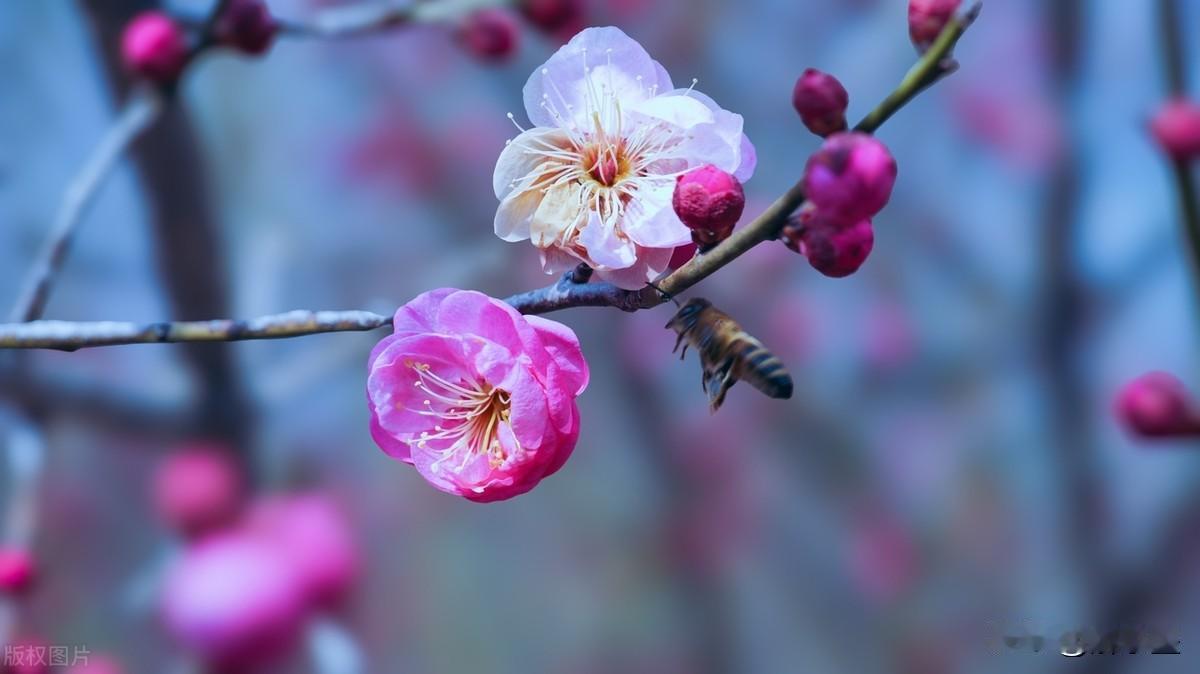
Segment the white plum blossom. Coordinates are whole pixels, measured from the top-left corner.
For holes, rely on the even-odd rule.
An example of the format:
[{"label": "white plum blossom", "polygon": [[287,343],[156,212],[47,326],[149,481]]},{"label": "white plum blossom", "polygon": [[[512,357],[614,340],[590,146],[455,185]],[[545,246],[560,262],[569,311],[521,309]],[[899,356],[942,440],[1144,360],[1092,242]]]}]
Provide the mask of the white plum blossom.
[{"label": "white plum blossom", "polygon": [[540,252],[546,273],[563,272],[582,261],[595,269],[598,276],[626,289],[640,288],[665,270],[675,247],[691,242],[690,230],[675,215],[671,204],[677,176],[708,163],[745,181],[754,172],[755,151],[743,132],[743,119],[693,89],[675,89],[666,70],[635,41],[615,27],[603,27],[581,31],[532,74],[524,88],[524,107],[533,126],[508,144],[500,156],[494,173],[494,189],[501,202],[494,222],[496,235],[508,242],[531,240]]}]

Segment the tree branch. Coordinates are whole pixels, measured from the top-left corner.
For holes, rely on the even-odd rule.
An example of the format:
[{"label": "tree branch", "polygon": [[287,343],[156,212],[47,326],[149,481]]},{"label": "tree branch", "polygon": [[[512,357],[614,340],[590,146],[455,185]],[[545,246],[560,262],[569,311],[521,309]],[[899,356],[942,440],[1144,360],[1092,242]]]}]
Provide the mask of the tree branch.
[{"label": "tree branch", "polygon": [[[363,311],[331,312],[300,311],[248,320],[224,320],[145,324],[110,322],[77,323],[60,321],[42,321],[29,324],[0,324],[0,348],[39,348],[74,350],[87,347],[142,343],[249,340],[287,338],[330,332],[371,330],[391,325],[391,318]],[[606,282],[588,283],[589,274],[573,269],[550,286],[511,296],[504,301],[526,314],[541,314],[573,307],[611,307],[630,312],[654,307],[696,285],[760,243],[776,238],[789,216],[805,202],[801,183],[796,183],[758,217],[710,251],[696,257],[660,281],[655,287],[627,291]],[[982,3],[976,3],[967,13],[949,22],[943,33],[906,76],[897,88],[854,128],[870,134],[925,89],[957,69],[950,57],[956,44],[979,13]]]},{"label": "tree branch", "polygon": [[[1169,95],[1174,98],[1186,96],[1186,85],[1188,78],[1186,57],[1183,34],[1185,27],[1181,22],[1181,11],[1177,0],[1158,0],[1159,31],[1162,47],[1163,69]],[[1194,174],[1189,162],[1184,159],[1172,159],[1170,163],[1172,176],[1178,197],[1184,231],[1189,246],[1193,276],[1200,281],[1200,198],[1195,187]]]},{"label": "tree branch", "polygon": [[67,189],[44,244],[28,274],[24,287],[9,317],[13,321],[32,321],[43,315],[56,275],[64,263],[79,222],[93,201],[98,191],[130,144],[158,118],[164,105],[162,95],[154,89],[144,87],[133,94]]}]

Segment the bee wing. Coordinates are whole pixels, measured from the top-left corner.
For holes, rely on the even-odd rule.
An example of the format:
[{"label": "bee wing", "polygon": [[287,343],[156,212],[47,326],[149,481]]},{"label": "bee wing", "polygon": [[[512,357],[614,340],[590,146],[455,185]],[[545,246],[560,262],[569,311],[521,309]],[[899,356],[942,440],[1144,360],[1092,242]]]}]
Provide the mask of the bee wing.
[{"label": "bee wing", "polygon": [[733,370],[733,360],[727,360],[718,368],[706,370],[704,374],[703,387],[709,398],[710,412],[716,412],[723,403],[727,392],[738,379]]}]

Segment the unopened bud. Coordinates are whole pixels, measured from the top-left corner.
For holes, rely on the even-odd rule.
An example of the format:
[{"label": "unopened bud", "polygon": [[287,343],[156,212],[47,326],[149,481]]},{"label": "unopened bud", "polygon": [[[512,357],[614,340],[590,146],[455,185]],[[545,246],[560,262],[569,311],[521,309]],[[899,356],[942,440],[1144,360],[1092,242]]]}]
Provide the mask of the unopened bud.
[{"label": "unopened bud", "polygon": [[1200,157],[1200,104],[1184,98],[1178,98],[1165,103],[1151,121],[1151,131],[1163,150],[1176,160],[1185,161]]},{"label": "unopened bud", "polygon": [[265,53],[270,47],[278,31],[279,26],[263,0],[232,0],[217,21],[215,28],[215,34],[218,42],[250,55],[259,55]]},{"label": "unopened bud", "polygon": [[961,4],[961,0],[909,0],[908,17],[910,38],[919,51],[924,52],[937,38],[958,10]]},{"label": "unopened bud", "polygon": [[188,60],[188,47],[184,32],[178,24],[162,12],[148,11],[134,17],[126,27],[122,36],[122,57],[125,67],[133,74],[160,84],[171,84],[180,76]]},{"label": "unopened bud", "polygon": [[897,167],[895,161],[884,144],[868,134],[851,132],[831,135],[816,153],[810,157],[805,169],[804,188],[807,198],[827,216],[845,222],[855,222],[873,217],[882,210],[890,198],[897,174]]},{"label": "unopened bud", "polygon": [[824,275],[835,278],[847,277],[859,270],[873,249],[874,237],[871,221],[866,219],[847,223],[822,213],[817,209],[810,207],[793,216],[785,226],[781,234],[782,241],[792,250],[805,256],[812,267]]},{"label": "unopened bud", "polygon": [[807,128],[815,134],[824,137],[847,129],[846,115],[849,99],[847,91],[835,77],[815,69],[809,68],[799,77],[794,87],[792,101],[795,108]]},{"label": "unopened bud", "polygon": [[1119,394],[1116,403],[1116,413],[1121,422],[1135,434],[1146,437],[1183,437],[1200,435],[1200,416],[1195,409],[1193,400],[1181,381],[1172,375],[1164,372],[1152,372],[1143,375],[1126,384]]},{"label": "unopened bud", "polygon": [[460,28],[458,36],[465,49],[472,55],[481,60],[491,62],[499,62],[508,59],[515,53],[519,43],[520,29],[514,17],[507,11],[497,8],[484,8],[476,11],[467,16]]}]

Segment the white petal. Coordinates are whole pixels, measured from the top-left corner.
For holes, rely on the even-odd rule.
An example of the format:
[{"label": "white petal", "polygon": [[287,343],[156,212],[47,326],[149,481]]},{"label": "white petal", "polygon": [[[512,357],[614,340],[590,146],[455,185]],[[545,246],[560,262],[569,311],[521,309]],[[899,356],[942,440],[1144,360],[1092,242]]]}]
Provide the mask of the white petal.
[{"label": "white petal", "polygon": [[662,69],[637,42],[615,27],[584,29],[562,47],[542,66],[535,70],[525,85],[523,92],[527,115],[535,126],[569,126],[573,123],[590,127],[589,119],[597,96],[607,90],[624,104],[645,100],[651,85],[662,84]]},{"label": "white petal", "polygon": [[646,287],[647,282],[654,280],[666,269],[673,251],[669,249],[648,249],[638,246],[637,251],[637,262],[633,265],[624,269],[597,269],[596,273],[598,277],[624,289],[635,290]]},{"label": "white petal", "polygon": [[501,203],[497,211],[494,221],[494,230],[497,236],[506,242],[516,242],[525,240],[530,238],[531,219],[541,204],[544,195],[541,189],[533,188],[508,195]]},{"label": "white petal", "polygon": [[627,238],[619,235],[613,226],[604,224],[596,213],[592,212],[587,224],[580,233],[579,242],[587,250],[588,256],[599,267],[611,269],[627,268],[637,262],[637,251],[634,243]]},{"label": "white petal", "polygon": [[498,159],[493,178],[493,186],[497,198],[503,199],[517,187],[517,183],[536,169],[546,158],[539,153],[548,146],[565,147],[569,144],[567,137],[558,129],[538,127],[525,131],[507,145]]},{"label": "white petal", "polygon": [[[752,176],[756,165],[756,153],[748,138],[743,132],[744,122],[742,116],[723,109],[713,99],[698,91],[681,89],[664,94],[663,98],[674,97],[683,97],[700,103],[712,111],[715,128],[708,129],[705,133],[705,142],[712,142],[712,137],[718,138],[733,152],[728,164],[722,165],[709,161],[719,167],[733,174],[740,180],[744,182]],[[717,155],[722,159],[731,156],[723,151]]]},{"label": "white petal", "polygon": [[650,180],[642,179],[636,195],[629,203],[622,222],[622,228],[635,243],[650,248],[671,248],[687,243],[690,239],[690,231],[675,214],[672,201],[676,181],[670,179]]},{"label": "white petal", "polygon": [[680,128],[686,129],[699,124],[715,123],[714,112],[701,102],[686,96],[672,95],[662,95],[641,102],[631,107],[629,111],[659,120]]},{"label": "white petal", "polygon": [[584,216],[577,185],[566,184],[545,192],[541,201],[532,216],[530,223],[530,237],[534,245],[540,248],[547,248],[558,243],[563,233]]}]

